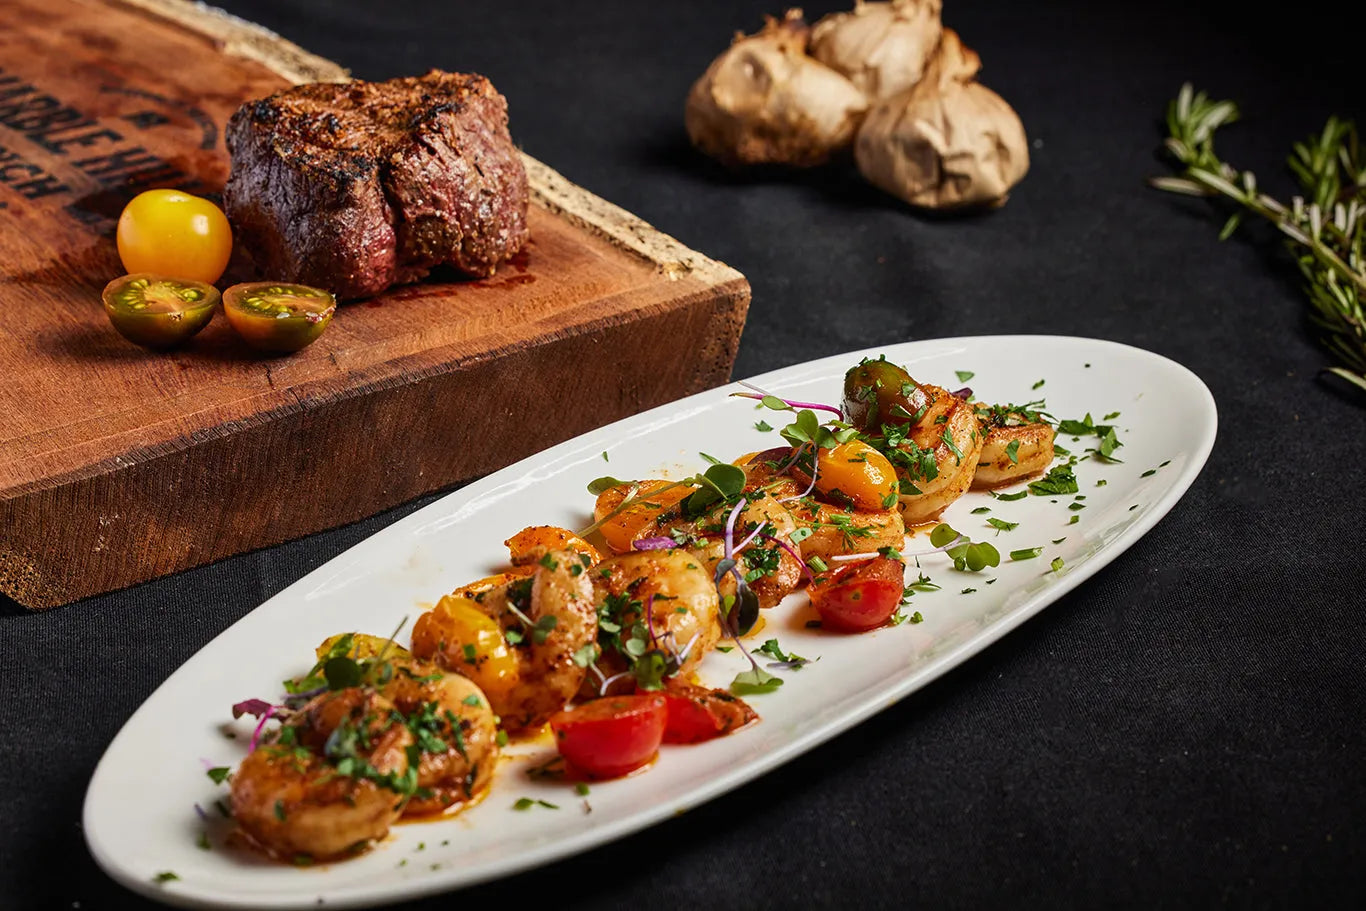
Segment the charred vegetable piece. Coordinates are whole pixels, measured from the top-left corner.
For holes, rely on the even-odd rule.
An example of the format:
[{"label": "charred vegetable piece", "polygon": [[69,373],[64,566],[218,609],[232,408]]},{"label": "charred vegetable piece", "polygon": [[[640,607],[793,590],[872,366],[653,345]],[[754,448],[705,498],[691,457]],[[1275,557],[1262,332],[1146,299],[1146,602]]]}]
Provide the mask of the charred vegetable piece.
[{"label": "charred vegetable piece", "polygon": [[882,425],[904,425],[916,423],[933,397],[920,387],[903,368],[883,359],[873,360],[867,359],[846,372],[842,406],[846,419],[860,430],[876,432]]},{"label": "charred vegetable piece", "polygon": [[103,305],[112,324],[124,337],[138,345],[154,349],[168,349],[184,343],[209,323],[220,300],[219,292],[210,285],[199,282],[172,278],[150,273],[134,273],[111,281],[102,292]]},{"label": "charred vegetable piece", "polygon": [[223,295],[224,311],[233,327],[254,349],[271,353],[290,353],[302,349],[317,339],[329,324],[336,309],[335,297],[327,291],[303,285],[262,282],[233,285]]}]

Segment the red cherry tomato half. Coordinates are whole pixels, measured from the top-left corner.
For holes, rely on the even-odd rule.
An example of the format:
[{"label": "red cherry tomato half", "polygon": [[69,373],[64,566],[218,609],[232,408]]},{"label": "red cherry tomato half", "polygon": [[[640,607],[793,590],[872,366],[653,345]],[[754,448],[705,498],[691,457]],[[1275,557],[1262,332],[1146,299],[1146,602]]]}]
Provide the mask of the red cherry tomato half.
[{"label": "red cherry tomato half", "polygon": [[663,694],[667,702],[668,716],[663,738],[665,743],[696,743],[726,734],[744,727],[758,719],[757,713],[742,700],[724,689],[712,689],[672,679],[667,682]]},{"label": "red cherry tomato half", "polygon": [[549,721],[560,755],[578,771],[591,778],[613,778],[622,776],[650,762],[657,754],[662,741],[667,719],[667,702],[658,692],[600,698],[557,713]]},{"label": "red cherry tomato half", "polygon": [[861,632],[881,626],[891,617],[902,599],[905,567],[902,562],[881,555],[872,559],[848,565],[831,574],[818,577],[809,589],[811,600],[820,615],[823,627],[839,631]]}]

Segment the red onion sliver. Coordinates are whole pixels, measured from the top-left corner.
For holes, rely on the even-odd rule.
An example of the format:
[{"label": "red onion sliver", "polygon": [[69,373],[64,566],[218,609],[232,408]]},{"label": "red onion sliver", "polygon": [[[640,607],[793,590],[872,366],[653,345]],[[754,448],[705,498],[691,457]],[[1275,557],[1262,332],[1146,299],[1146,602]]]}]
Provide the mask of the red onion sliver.
[{"label": "red onion sliver", "polygon": [[678,546],[676,541],[672,538],[667,536],[652,537],[639,539],[632,542],[633,549],[640,551],[655,550],[673,548]]},{"label": "red onion sliver", "polygon": [[963,388],[952,392],[951,395],[952,395],[966,401],[971,397],[973,393],[972,389],[968,387]]}]

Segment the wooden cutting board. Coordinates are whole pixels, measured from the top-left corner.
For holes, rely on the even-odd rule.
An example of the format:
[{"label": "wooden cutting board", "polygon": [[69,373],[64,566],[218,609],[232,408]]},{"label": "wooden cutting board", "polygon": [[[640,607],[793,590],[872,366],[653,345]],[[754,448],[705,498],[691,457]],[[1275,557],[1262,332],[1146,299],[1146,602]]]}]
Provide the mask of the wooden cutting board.
[{"label": "wooden cutting board", "polygon": [[481,475],[585,430],[728,380],[751,293],[745,278],[576,186],[529,156],[532,242],[527,251],[490,280],[415,284],[342,309],[320,341],[290,358],[264,358],[246,350],[220,316],[182,351],[153,355],[116,335],[103,314],[99,290],[122,271],[112,236],[123,203],[145,188],[180,187],[212,197],[230,172],[222,128],[238,104],[297,82],[346,79],[345,71],[251,24],[181,0],[6,0],[0,7],[0,249],[0,590],[30,609],[54,606],[355,520],[418,496]]}]

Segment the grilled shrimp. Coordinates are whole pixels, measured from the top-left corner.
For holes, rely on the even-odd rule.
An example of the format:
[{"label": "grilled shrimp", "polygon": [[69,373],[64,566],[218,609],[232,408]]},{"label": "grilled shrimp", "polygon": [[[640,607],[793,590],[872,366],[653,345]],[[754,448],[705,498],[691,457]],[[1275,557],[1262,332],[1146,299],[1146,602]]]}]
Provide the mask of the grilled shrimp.
[{"label": "grilled shrimp", "polygon": [[[807,533],[798,543],[803,560],[872,551],[885,547],[902,548],[905,540],[905,527],[898,509],[861,509],[851,505],[855,501],[850,497],[842,497],[843,505],[823,501],[820,495],[802,496],[810,485],[810,476],[801,477],[800,469],[794,470],[791,448],[780,447],[746,457],[740,463],[747,476],[747,489],[762,488],[787,508],[797,527]],[[862,502],[871,502],[867,495]],[[846,480],[844,487],[852,487]]]},{"label": "grilled shrimp", "polygon": [[419,658],[435,661],[439,666],[473,678],[484,691],[505,729],[514,732],[542,725],[577,693],[587,666],[575,662],[575,654],[596,640],[597,622],[586,557],[569,551],[551,550],[544,553],[529,576],[516,577],[474,590],[471,585],[441,600],[436,607],[421,616],[414,628],[412,652]]},{"label": "grilled shrimp", "polygon": [[490,783],[498,753],[496,719],[484,694],[474,682],[459,674],[438,672],[433,666],[417,662],[395,663],[392,678],[380,690],[408,720],[421,748],[416,781],[418,792],[407,804],[402,815],[413,816],[440,812],[478,796]]},{"label": "grilled shrimp", "polygon": [[[895,447],[921,459],[894,460],[902,481],[899,506],[906,526],[924,523],[935,518],[971,486],[983,446],[983,434],[973,407],[962,399],[939,387],[922,384],[918,386],[930,399],[917,420],[905,427],[906,442]],[[913,487],[918,493],[907,493],[907,487]]]},{"label": "grilled shrimp", "polygon": [[[740,573],[754,577],[747,583],[763,608],[773,607],[798,587],[802,578],[802,563],[793,555],[799,552],[791,539],[798,526],[791,512],[768,492],[750,491],[745,494],[746,504],[737,517],[732,535],[732,545],[739,545],[758,528],[759,534],[742,549],[734,552]],[[725,555],[724,529],[732,507],[722,506],[692,523],[681,522],[670,529],[685,537],[689,551],[704,563],[707,573],[711,575]],[[718,584],[722,596],[734,594],[736,585],[733,574],[727,573]]]},{"label": "grilled shrimp", "polygon": [[978,489],[1002,486],[1045,471],[1054,459],[1054,429],[1048,424],[1037,420],[1037,416],[999,407],[991,408],[978,407],[977,413],[984,435],[981,455],[971,486]]},{"label": "grilled shrimp", "polygon": [[[262,743],[245,758],[231,778],[232,814],[240,829],[259,846],[281,859],[293,860],[301,855],[320,860],[338,857],[385,836],[404,809],[407,794],[398,785],[410,767],[407,752],[415,741],[392,701],[370,690],[355,688],[325,693],[313,699],[269,742]],[[354,769],[366,769],[366,775],[341,773],[337,763],[349,758]]]},{"label": "grilled shrimp", "polygon": [[[596,666],[605,679],[625,671],[629,662],[620,652],[632,638],[643,638],[648,648],[667,652],[677,665],[670,674],[687,676],[722,637],[718,593],[711,575],[695,555],[682,549],[661,549],[609,557],[591,574],[599,615],[621,633],[605,633],[598,638],[601,652]],[[600,694],[601,678],[591,675],[584,679],[581,695],[588,699]]]}]

